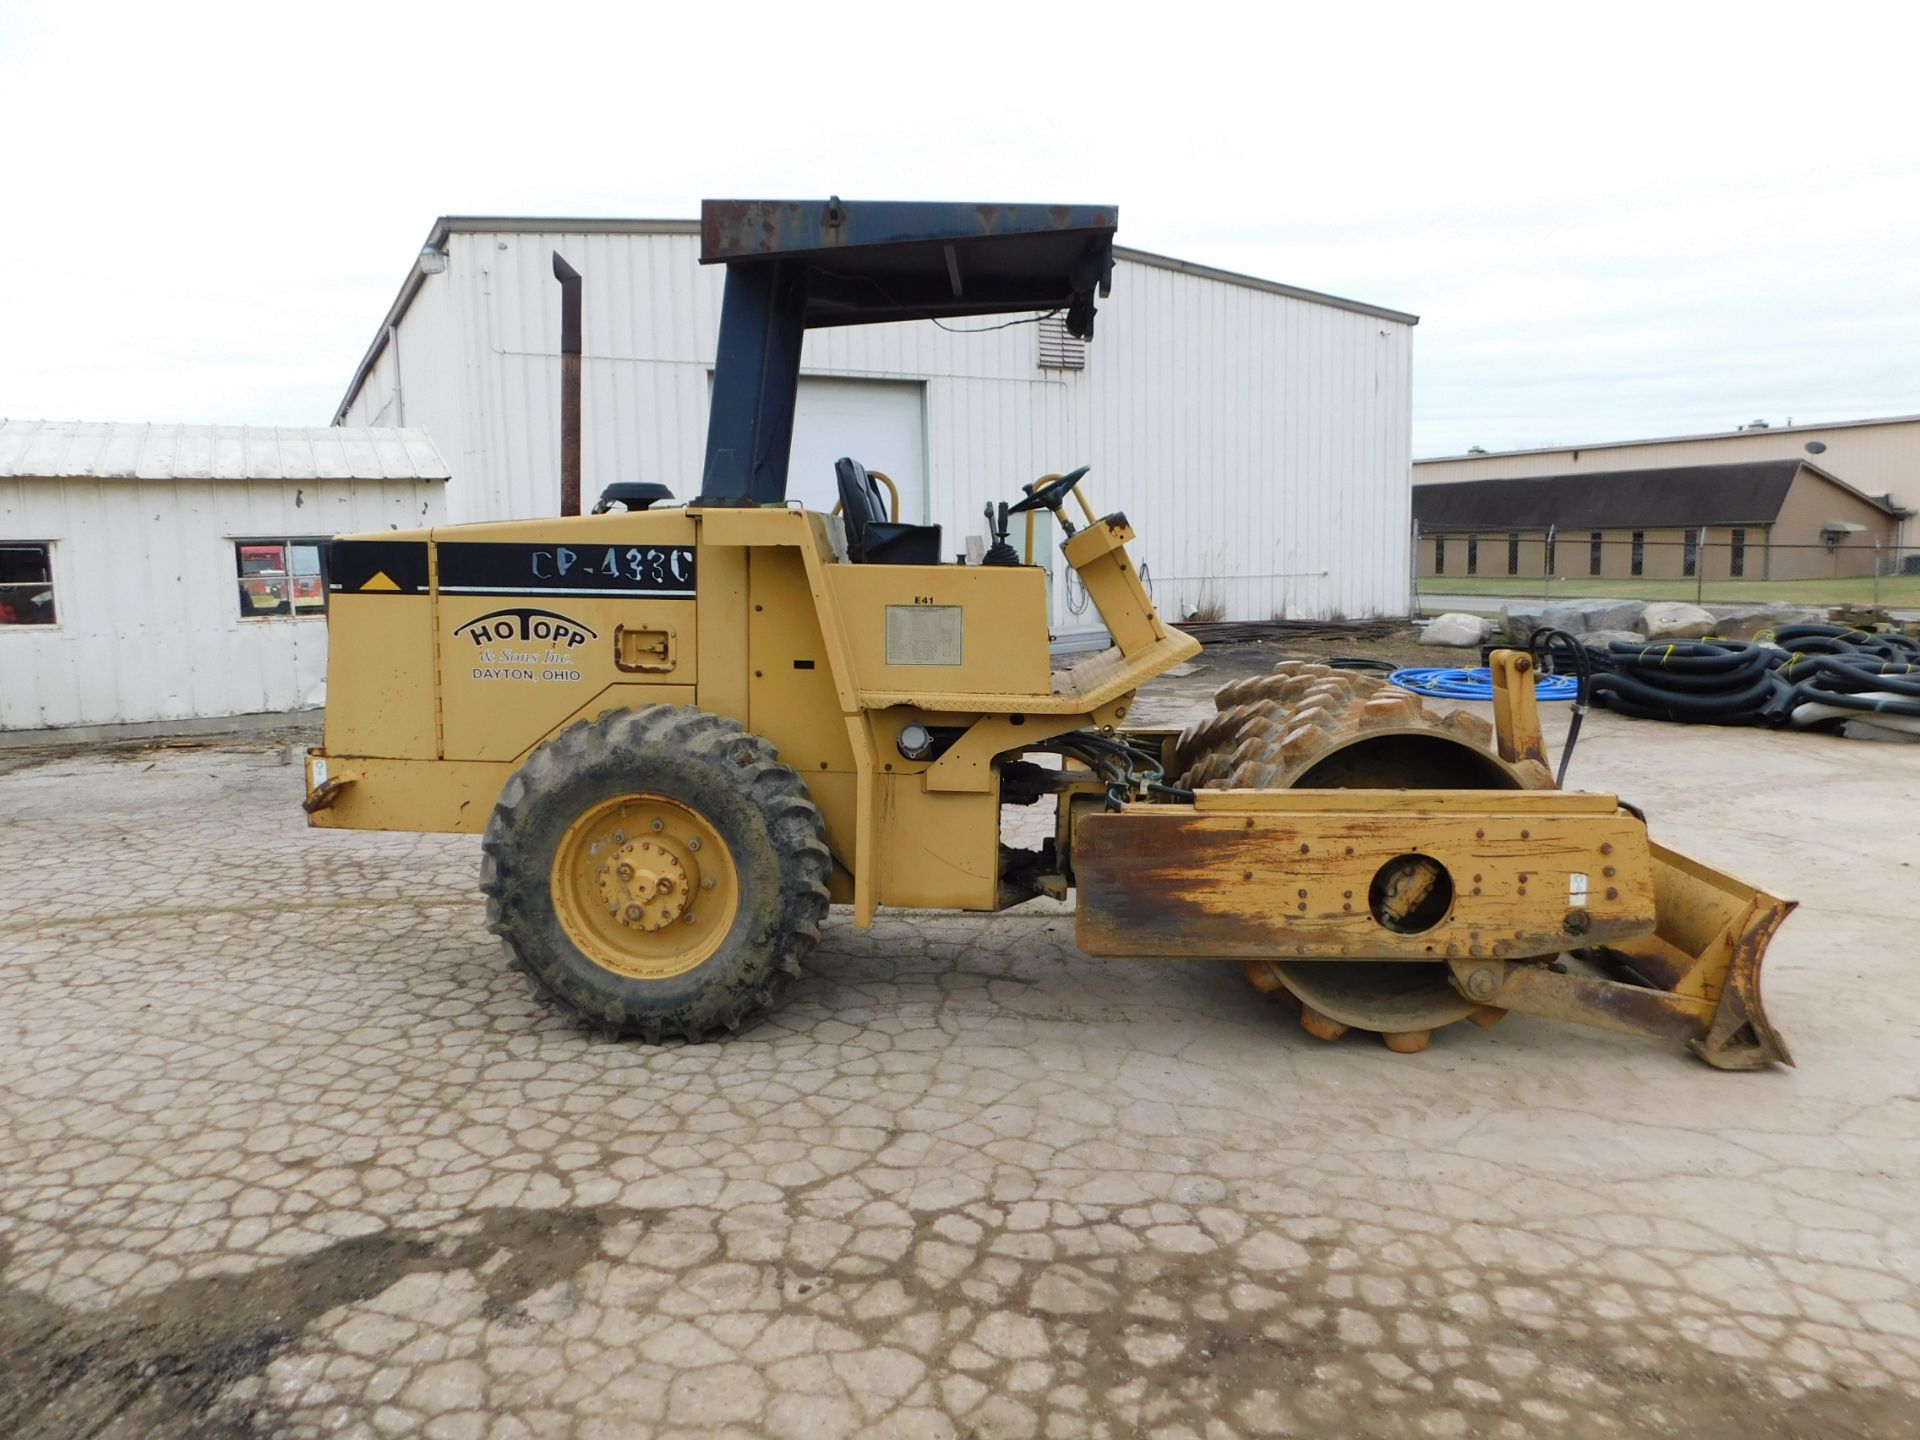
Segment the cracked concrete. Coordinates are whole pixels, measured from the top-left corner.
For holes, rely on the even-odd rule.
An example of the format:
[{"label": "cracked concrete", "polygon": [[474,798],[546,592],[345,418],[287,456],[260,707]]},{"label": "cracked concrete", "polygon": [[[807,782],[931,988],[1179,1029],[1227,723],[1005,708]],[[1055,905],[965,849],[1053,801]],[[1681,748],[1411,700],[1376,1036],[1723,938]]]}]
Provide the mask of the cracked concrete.
[{"label": "cracked concrete", "polygon": [[[863,934],[839,913],[789,1005],[725,1046],[651,1050],[592,1038],[530,999],[483,928],[472,839],[307,832],[297,807],[299,772],[261,742],[58,756],[0,775],[0,1433],[22,1436],[838,1437],[1745,1436],[1920,1434],[1920,983],[1913,978],[1920,751],[1811,737],[1682,730],[1594,715],[1570,777],[1643,804],[1661,838],[1803,899],[1768,962],[1767,1001],[1801,1068],[1756,1076],[1718,1074],[1662,1046],[1515,1017],[1491,1032],[1455,1026],[1419,1057],[1311,1040],[1226,964],[1095,962],[1073,949],[1070,915],[1040,902],[1003,917],[889,914]],[[1170,716],[1226,676],[1211,672],[1152,698]]]}]

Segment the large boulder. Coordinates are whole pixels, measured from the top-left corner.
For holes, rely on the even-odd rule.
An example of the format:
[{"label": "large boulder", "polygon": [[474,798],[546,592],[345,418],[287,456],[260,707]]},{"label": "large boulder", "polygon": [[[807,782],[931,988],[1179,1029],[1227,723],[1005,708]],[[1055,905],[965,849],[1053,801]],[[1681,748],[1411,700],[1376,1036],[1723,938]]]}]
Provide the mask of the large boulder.
[{"label": "large boulder", "polygon": [[1529,635],[1540,625],[1545,606],[1539,601],[1509,603],[1503,607],[1504,631],[1509,638],[1524,643]]},{"label": "large boulder", "polygon": [[1773,605],[1748,604],[1744,605],[1715,605],[1707,607],[1716,617],[1715,636],[1733,640],[1751,640],[1761,633],[1789,625],[1818,623],[1824,619],[1824,612],[1804,607]]},{"label": "large boulder", "polygon": [[1644,643],[1646,638],[1636,631],[1620,629],[1599,629],[1581,633],[1578,637],[1582,644],[1595,649],[1606,650],[1615,642],[1635,644]]},{"label": "large boulder", "polygon": [[1477,646],[1490,636],[1493,628],[1492,623],[1480,616],[1461,612],[1448,612],[1427,623],[1420,635],[1421,643],[1427,645],[1463,647]]},{"label": "large boulder", "polygon": [[1591,625],[1588,616],[1589,605],[1585,602],[1572,602],[1562,601],[1550,603],[1542,610],[1539,622],[1541,626],[1577,634]]},{"label": "large boulder", "polygon": [[[1504,630],[1509,641],[1524,645],[1534,631],[1541,628],[1559,629],[1573,635],[1597,627],[1593,619],[1595,602],[1584,600],[1514,602],[1503,608]],[[1598,602],[1603,606],[1611,602]]]},{"label": "large boulder", "polygon": [[1652,602],[1645,607],[1637,623],[1638,631],[1650,640],[1671,640],[1698,639],[1715,632],[1716,618],[1711,612],[1699,606],[1683,602]]},{"label": "large boulder", "polygon": [[1628,631],[1636,627],[1645,608],[1645,602],[1635,601],[1598,600],[1589,603],[1587,610],[1587,626],[1593,630],[1605,630]]}]

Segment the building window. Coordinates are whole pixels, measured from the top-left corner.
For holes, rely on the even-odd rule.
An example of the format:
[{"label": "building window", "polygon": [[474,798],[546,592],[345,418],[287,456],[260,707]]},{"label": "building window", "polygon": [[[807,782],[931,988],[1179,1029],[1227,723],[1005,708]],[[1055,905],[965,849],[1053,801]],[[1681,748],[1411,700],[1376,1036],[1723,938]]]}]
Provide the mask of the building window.
[{"label": "building window", "polygon": [[1645,532],[1636,530],[1632,534],[1630,574],[1634,576],[1643,576],[1644,569]]},{"label": "building window", "polygon": [[1466,568],[1465,573],[1469,576],[1477,576],[1478,560],[1478,539],[1477,534],[1469,534],[1466,539]]},{"label": "building window", "polygon": [[1689,530],[1685,535],[1683,543],[1683,576],[1690,578],[1696,576],[1698,565],[1698,531]]},{"label": "building window", "polygon": [[49,543],[0,541],[0,626],[29,625],[54,625],[56,616]]},{"label": "building window", "polygon": [[317,537],[238,540],[235,544],[238,576],[239,613],[242,620],[322,614],[326,611],[325,540]]},{"label": "building window", "polygon": [[1445,536],[1436,536],[1434,540],[1434,575],[1444,575],[1446,568]]},{"label": "building window", "polygon": [[1603,532],[1590,532],[1589,576],[1601,576],[1603,569]]},{"label": "building window", "polygon": [[1745,568],[1746,532],[1744,528],[1733,528],[1730,533],[1729,577],[1734,578],[1743,578]]},{"label": "building window", "polygon": [[1507,547],[1507,572],[1509,576],[1517,575],[1519,571],[1520,537],[1517,532],[1509,532]]}]

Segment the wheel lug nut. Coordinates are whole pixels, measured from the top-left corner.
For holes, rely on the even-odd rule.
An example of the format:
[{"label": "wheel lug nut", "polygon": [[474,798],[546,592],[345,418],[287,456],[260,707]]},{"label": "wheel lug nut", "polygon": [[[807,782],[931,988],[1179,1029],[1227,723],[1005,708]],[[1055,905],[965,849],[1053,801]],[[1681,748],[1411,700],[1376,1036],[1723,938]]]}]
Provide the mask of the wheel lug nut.
[{"label": "wheel lug nut", "polygon": [[637,922],[644,917],[644,908],[637,904],[627,906],[626,917],[629,921]]},{"label": "wheel lug nut", "polygon": [[634,872],[632,865],[623,863],[618,867],[617,872],[619,878],[624,881],[629,881],[633,878]]},{"label": "wheel lug nut", "polygon": [[702,843],[699,837],[695,836],[689,838],[686,843],[689,851],[697,851],[701,849]]},{"label": "wheel lug nut", "polygon": [[664,830],[664,820],[656,817],[651,822],[651,829],[657,833]]},{"label": "wheel lug nut", "polygon": [[702,879],[700,883],[700,888],[704,891],[711,891],[715,885],[714,877],[708,876]]}]

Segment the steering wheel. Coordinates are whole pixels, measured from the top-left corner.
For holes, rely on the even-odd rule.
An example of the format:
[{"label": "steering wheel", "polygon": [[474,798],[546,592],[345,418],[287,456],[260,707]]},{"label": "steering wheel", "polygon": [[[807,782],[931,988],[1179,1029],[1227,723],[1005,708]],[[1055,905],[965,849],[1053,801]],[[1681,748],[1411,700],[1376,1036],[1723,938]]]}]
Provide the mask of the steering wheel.
[{"label": "steering wheel", "polygon": [[1090,470],[1090,466],[1084,465],[1030,491],[1026,498],[1009,507],[1008,514],[1018,514],[1042,508],[1057,511],[1063,507],[1068,496]]}]

